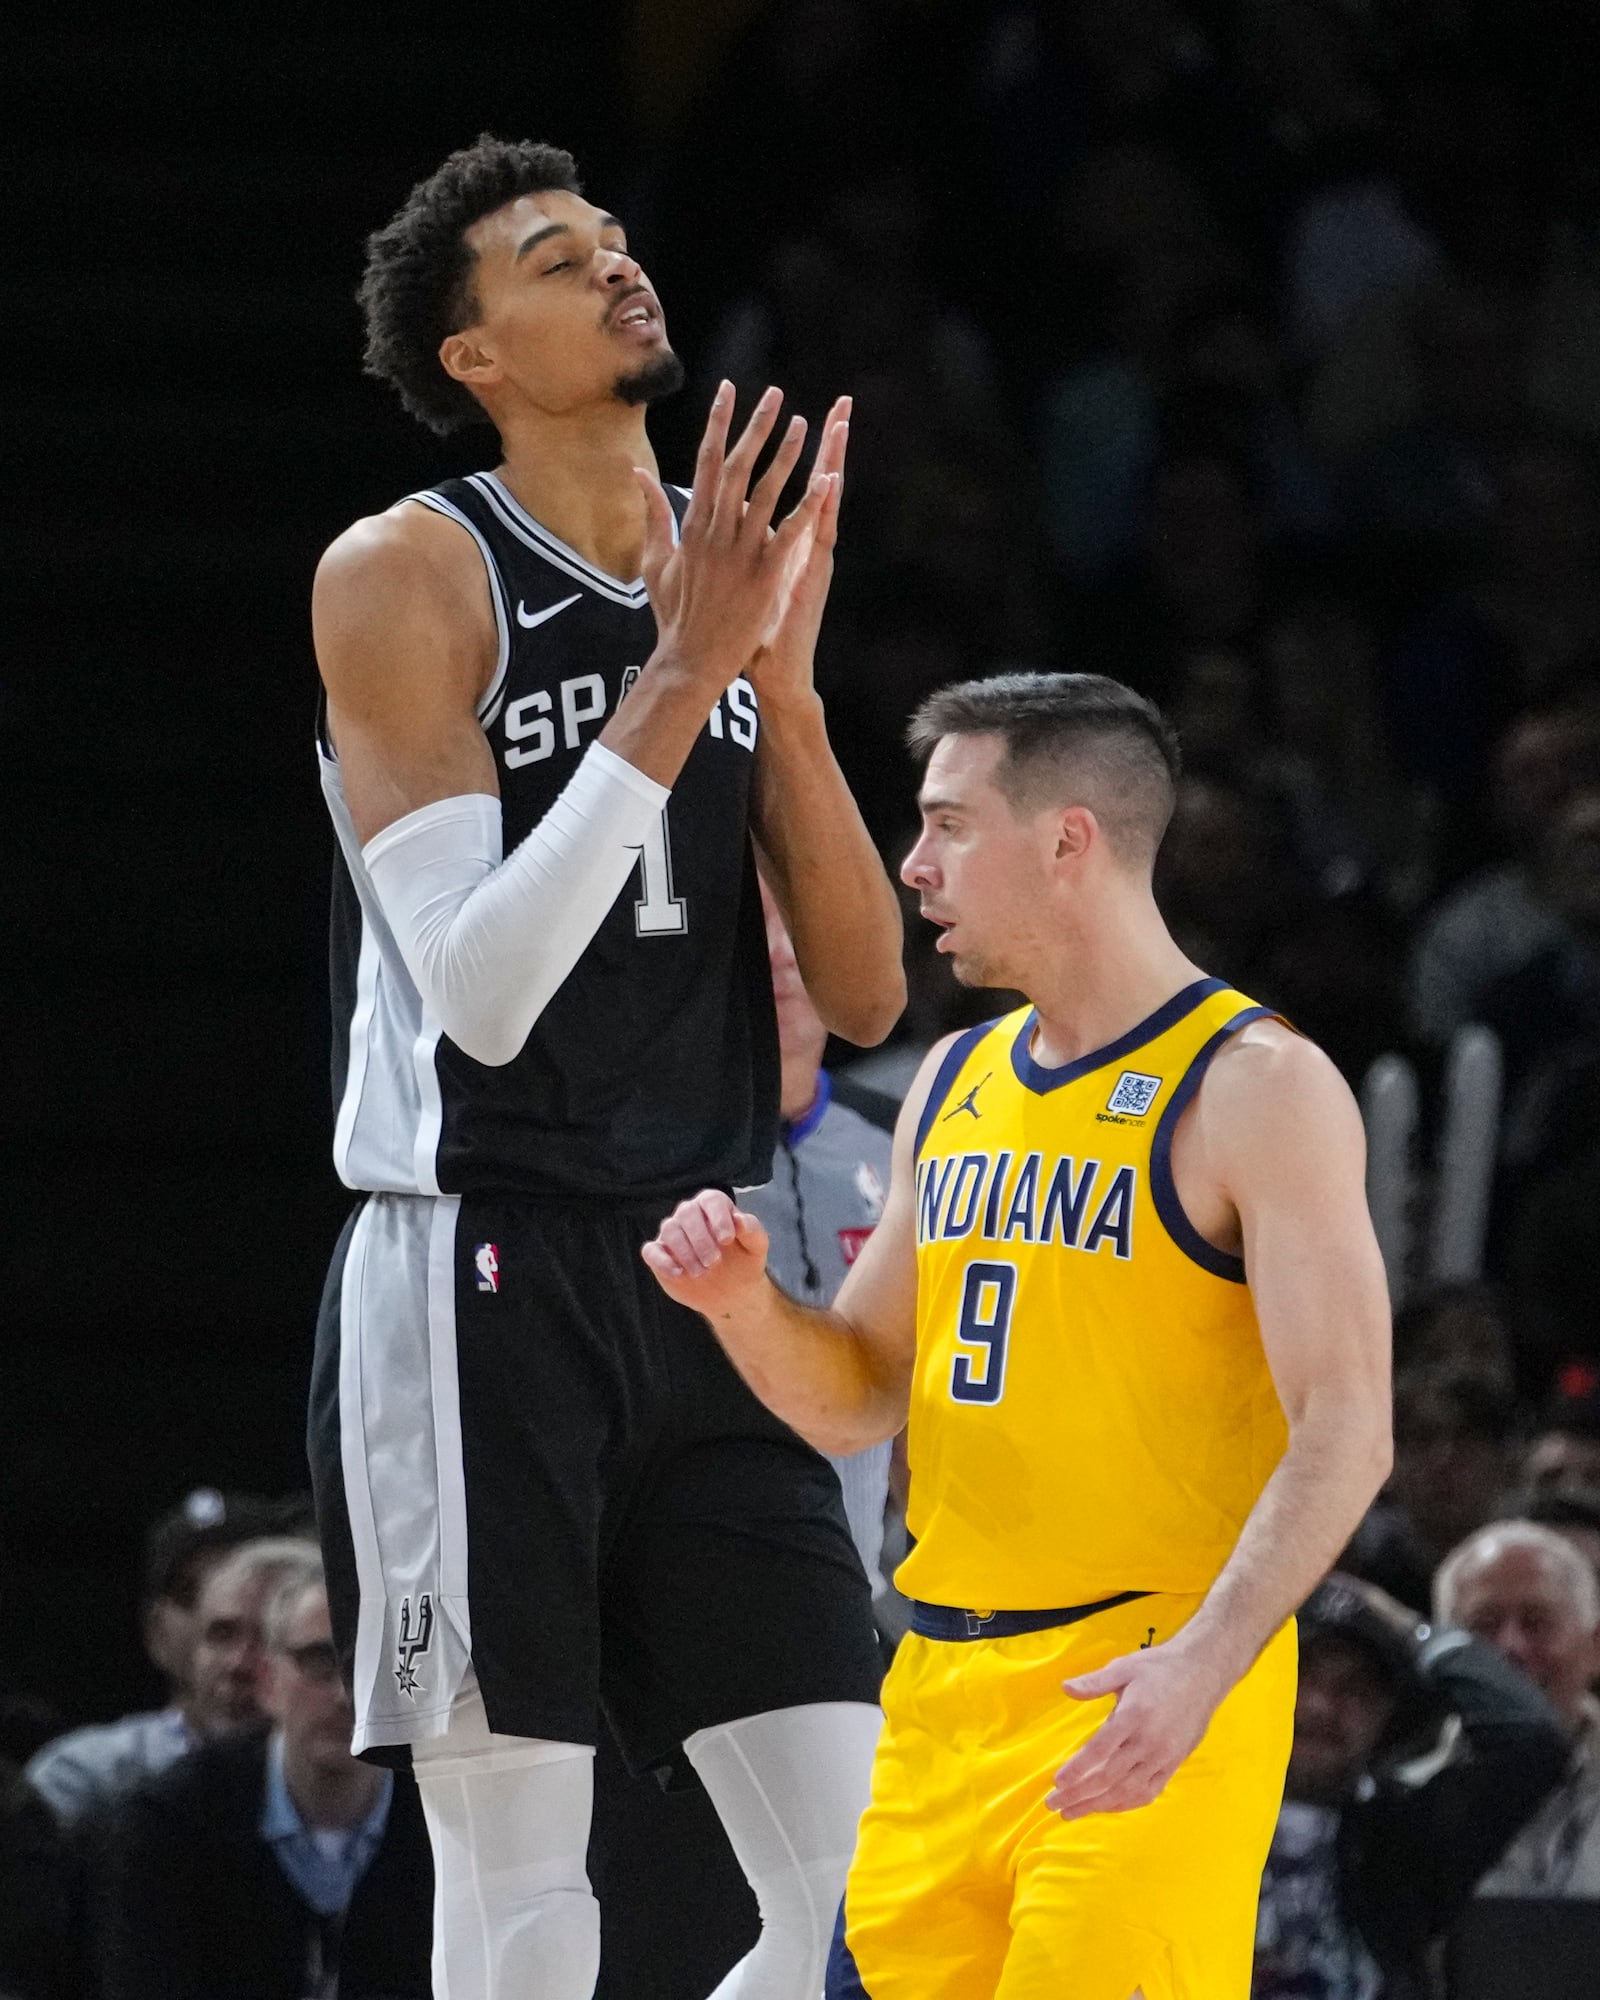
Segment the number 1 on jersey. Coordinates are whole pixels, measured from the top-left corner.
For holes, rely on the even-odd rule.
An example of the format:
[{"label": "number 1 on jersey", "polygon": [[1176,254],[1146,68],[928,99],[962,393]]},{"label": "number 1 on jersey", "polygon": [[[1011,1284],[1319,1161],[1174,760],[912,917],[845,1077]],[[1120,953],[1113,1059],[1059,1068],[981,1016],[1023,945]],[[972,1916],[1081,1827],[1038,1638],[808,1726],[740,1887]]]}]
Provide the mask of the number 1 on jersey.
[{"label": "number 1 on jersey", "polygon": [[636,931],[639,936],[665,936],[686,934],[688,926],[686,901],[674,896],[666,809],[664,809],[641,847],[641,861],[644,895],[635,901]]},{"label": "number 1 on jersey", "polygon": [[956,1338],[965,1347],[982,1349],[981,1356],[958,1352],[952,1364],[950,1395],[956,1402],[987,1405],[998,1403],[1003,1395],[1007,1352],[1017,1277],[1014,1264],[979,1260],[967,1265]]}]

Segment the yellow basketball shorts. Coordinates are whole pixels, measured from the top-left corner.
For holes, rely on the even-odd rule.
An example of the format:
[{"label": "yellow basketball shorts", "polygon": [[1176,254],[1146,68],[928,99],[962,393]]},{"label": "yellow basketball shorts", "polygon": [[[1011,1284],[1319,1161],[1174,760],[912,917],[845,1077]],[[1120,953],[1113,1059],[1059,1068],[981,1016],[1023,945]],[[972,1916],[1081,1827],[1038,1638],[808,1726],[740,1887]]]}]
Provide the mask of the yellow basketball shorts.
[{"label": "yellow basketball shorts", "polygon": [[1292,1620],[1220,1705],[1201,1743],[1154,1802],[1142,1809],[1064,1821],[1043,1804],[1057,1771],[1110,1713],[1112,1701],[1076,1702],[1062,1692],[1061,1682],[1179,1631],[1201,1599],[1150,1595],[1068,1625],[1019,1636],[946,1642],[911,1634],[902,1642],[883,1692],[886,1717],[828,1981],[828,2000],[1126,2000],[1248,2000],[1259,1885],[1281,1799],[1293,1727],[1297,1647]]}]

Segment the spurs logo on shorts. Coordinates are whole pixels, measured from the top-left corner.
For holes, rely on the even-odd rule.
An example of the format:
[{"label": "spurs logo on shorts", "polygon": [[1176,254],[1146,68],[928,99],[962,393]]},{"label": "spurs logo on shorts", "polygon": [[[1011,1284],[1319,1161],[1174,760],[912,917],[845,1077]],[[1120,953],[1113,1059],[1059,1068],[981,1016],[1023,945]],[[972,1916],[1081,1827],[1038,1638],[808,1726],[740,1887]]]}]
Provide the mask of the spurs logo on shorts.
[{"label": "spurs logo on shorts", "polygon": [[414,1701],[421,1685],[416,1674],[416,1661],[430,1650],[434,1628],[434,1613],[431,1595],[425,1592],[418,1597],[414,1626],[412,1601],[409,1596],[401,1601],[395,1677],[400,1690]]}]

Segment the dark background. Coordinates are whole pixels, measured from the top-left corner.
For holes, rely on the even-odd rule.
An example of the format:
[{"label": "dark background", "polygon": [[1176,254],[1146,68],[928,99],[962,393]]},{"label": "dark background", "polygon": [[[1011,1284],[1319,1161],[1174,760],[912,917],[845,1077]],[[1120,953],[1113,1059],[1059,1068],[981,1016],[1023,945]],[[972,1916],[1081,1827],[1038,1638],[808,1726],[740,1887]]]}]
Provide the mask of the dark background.
[{"label": "dark background", "polygon": [[[891,856],[904,833],[910,784],[897,733],[921,690],[1013,663],[1113,670],[1172,704],[1190,739],[1189,870],[1163,887],[1178,933],[1209,965],[1295,1013],[1357,1079],[1375,1053],[1402,1044],[1436,1066],[1400,991],[1408,941],[1434,901],[1497,851],[1487,792],[1492,743],[1519,709],[1600,681],[1600,612],[1580,583],[1599,547],[1582,310],[1567,309],[1576,391],[1542,394],[1524,362],[1572,253],[1580,292],[1600,213],[1592,111],[1597,9],[1587,0],[1280,1],[1270,30],[1250,0],[947,4],[947,0],[646,0],[505,10],[278,8],[169,6],[145,35],[58,12],[15,44],[4,146],[10,634],[0,696],[7,763],[4,1366],[0,1376],[0,1690],[45,1694],[74,1720],[150,1699],[132,1622],[143,1524],[196,1483],[284,1492],[303,1485],[302,1402],[321,1273],[348,1201],[330,1167],[324,924],[332,847],[313,768],[308,588],[318,552],[350,519],[494,455],[487,433],[440,445],[360,372],[360,244],[446,152],[485,128],[570,146],[592,196],[621,212],[663,299],[692,387],[654,422],[664,472],[684,477],[715,367],[755,389],[768,369],[812,415],[841,387],[858,394],[846,541],[823,675],[841,755]],[[1318,399],[1382,387],[1382,351],[1293,325],[1296,227],[1344,186],[1386,191],[1443,295],[1411,407],[1352,458],[1317,430]],[[1293,736],[1285,634],[1308,603],[1357,635],[1301,670],[1373,718],[1370,760]],[[1564,1305],[1522,1387],[1535,1396],[1559,1356],[1595,1344],[1585,1297]],[[1366,831],[1306,834],[1305,765],[1327,793],[1372,807]],[[927,1039],[960,1005],[915,953],[909,1034]],[[1572,477],[1540,490],[1526,453],[1555,437]],[[1208,581],[1238,571],[1243,608],[1205,602]],[[1558,606],[1554,641],[1504,609]]]}]

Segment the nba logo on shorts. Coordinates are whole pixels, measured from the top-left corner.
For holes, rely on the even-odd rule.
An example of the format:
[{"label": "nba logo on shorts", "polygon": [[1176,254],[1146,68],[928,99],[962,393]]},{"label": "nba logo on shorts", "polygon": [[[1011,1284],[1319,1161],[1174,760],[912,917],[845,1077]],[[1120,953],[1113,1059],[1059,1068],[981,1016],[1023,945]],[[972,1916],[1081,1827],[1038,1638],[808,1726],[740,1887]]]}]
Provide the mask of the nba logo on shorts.
[{"label": "nba logo on shorts", "polygon": [[1125,1070],[1121,1075],[1108,1101],[1108,1111],[1134,1117],[1144,1117],[1162,1086],[1163,1078]]},{"label": "nba logo on shorts", "polygon": [[476,1288],[481,1293],[497,1293],[499,1286],[499,1256],[496,1244],[486,1242],[476,1246],[474,1256],[476,1274]]}]

